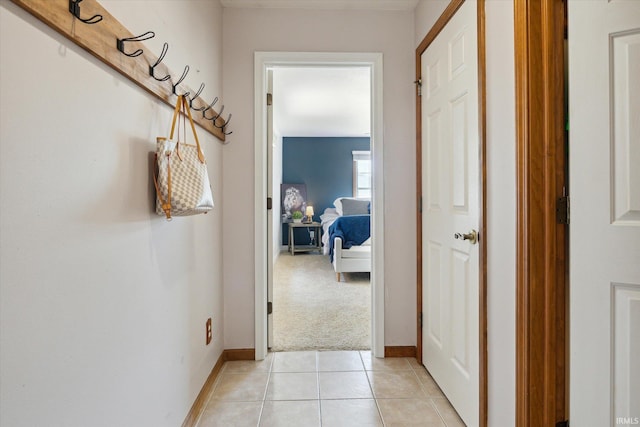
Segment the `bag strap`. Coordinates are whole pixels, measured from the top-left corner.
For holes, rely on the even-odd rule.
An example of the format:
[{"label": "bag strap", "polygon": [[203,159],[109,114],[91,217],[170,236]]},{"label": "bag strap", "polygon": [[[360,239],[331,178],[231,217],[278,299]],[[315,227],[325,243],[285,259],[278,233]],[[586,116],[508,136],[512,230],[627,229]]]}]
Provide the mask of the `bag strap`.
[{"label": "bag strap", "polygon": [[185,96],[183,95],[179,95],[175,106],[170,135],[169,139],[173,139],[175,129],[181,106],[185,109],[190,122],[197,148],[198,156],[199,161],[203,164],[205,163],[205,158],[200,145],[197,135],[196,131],[195,124],[192,117],[190,108]]},{"label": "bag strap", "polygon": [[205,162],[205,158],[203,153],[198,139],[194,122],[191,114],[191,110],[185,96],[181,96],[183,104],[188,116],[197,146],[198,156],[199,160],[203,165]]},{"label": "bag strap", "polygon": [[174,132],[182,103],[182,96],[178,96],[178,97],[174,111],[169,139],[173,139]]}]

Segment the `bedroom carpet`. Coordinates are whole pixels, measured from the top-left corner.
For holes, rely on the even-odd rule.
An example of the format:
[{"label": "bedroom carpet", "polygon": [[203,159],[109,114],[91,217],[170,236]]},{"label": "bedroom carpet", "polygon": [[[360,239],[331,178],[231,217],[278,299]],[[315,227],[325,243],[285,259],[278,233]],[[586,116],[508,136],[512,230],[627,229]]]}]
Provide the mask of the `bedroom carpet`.
[{"label": "bedroom carpet", "polygon": [[316,254],[297,254],[293,256],[284,251],[279,257],[274,270],[274,288],[273,309],[274,341],[271,345],[271,351],[334,350],[370,350],[371,289],[369,273],[344,273],[341,282],[336,282],[335,273],[327,256]]}]

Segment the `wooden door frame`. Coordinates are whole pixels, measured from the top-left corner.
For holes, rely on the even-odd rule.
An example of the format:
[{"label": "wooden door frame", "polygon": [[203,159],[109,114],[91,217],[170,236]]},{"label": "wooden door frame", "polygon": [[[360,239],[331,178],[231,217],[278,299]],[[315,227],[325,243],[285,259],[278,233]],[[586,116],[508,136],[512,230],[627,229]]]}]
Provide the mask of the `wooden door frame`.
[{"label": "wooden door frame", "polygon": [[[486,80],[485,31],[485,0],[477,0],[478,76],[479,130],[479,171],[480,175],[479,204],[479,291],[479,413],[480,427],[486,427],[488,420],[487,343],[487,268],[486,223]],[[416,166],[417,234],[417,341],[416,358],[422,365],[422,305],[423,301],[422,288],[422,207],[422,109],[418,86],[416,92]],[[466,0],[451,0],[449,4],[421,42],[416,50],[415,62],[416,66],[416,82],[421,79],[421,56],[436,38]]]},{"label": "wooden door frame", "polygon": [[564,50],[565,5],[563,0],[516,0],[514,5],[515,41],[517,189],[516,326],[516,423],[518,427],[550,426],[567,419],[567,407],[566,316],[567,226],[557,223],[556,205],[566,185],[565,132],[564,99],[565,95]]}]

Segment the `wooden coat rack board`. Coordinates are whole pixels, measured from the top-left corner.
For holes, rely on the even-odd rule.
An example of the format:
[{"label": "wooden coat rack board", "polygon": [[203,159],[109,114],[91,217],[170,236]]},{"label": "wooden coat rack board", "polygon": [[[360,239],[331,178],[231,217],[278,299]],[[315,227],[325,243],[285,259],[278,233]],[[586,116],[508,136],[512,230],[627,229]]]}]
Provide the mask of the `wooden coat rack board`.
[{"label": "wooden coat rack board", "polygon": [[[172,76],[165,81],[160,81],[150,75],[150,67],[158,61],[157,57],[147,51],[140,41],[126,41],[126,52],[133,53],[140,48],[143,53],[133,57],[123,54],[117,47],[117,41],[135,36],[128,30],[95,0],[11,0],[24,9],[90,53],[169,105],[175,106],[174,81],[180,83],[175,86],[175,92],[179,94],[190,93],[191,108],[195,110],[194,121],[204,129],[224,142],[225,136],[231,133],[224,130],[231,116],[225,121],[221,116],[223,105],[219,114],[212,107],[215,102],[211,103],[206,102],[199,96],[191,98],[202,91],[203,86],[196,92],[180,82],[181,78],[176,76],[161,62],[152,70],[155,76]],[[73,7],[80,18],[77,18],[72,11]],[[95,20],[101,15],[101,20]]]}]

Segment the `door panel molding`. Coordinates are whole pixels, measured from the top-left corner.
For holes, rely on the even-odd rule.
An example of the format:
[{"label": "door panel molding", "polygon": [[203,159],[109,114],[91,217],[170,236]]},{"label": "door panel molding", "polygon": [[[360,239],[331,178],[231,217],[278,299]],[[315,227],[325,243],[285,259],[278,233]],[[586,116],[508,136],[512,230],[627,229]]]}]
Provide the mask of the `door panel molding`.
[{"label": "door panel molding", "polygon": [[[486,427],[488,419],[487,334],[487,246],[484,238],[486,229],[486,87],[485,22],[485,0],[477,0],[478,66],[479,138],[479,168],[480,178],[479,201],[480,212],[479,269],[479,343],[479,418],[481,427]],[[423,296],[422,292],[423,258],[422,233],[423,229],[422,218],[422,209],[428,209],[427,200],[421,200],[422,192],[422,109],[420,93],[424,96],[428,95],[428,82],[420,82],[416,89],[416,195],[418,210],[416,214],[417,224],[416,232],[417,250],[417,342],[416,359],[422,364],[423,343],[422,338],[422,310]],[[416,67],[416,82],[420,81],[422,74],[421,56],[436,38],[466,0],[451,0],[449,4],[416,49],[415,63]]]},{"label": "door panel molding", "polygon": [[565,348],[566,312],[566,225],[556,223],[556,202],[562,195],[566,182],[564,146],[565,142],[564,125],[564,22],[565,6],[563,0],[515,1],[516,143],[517,160],[516,169],[517,182],[516,329],[516,423],[519,427],[538,426],[550,426],[566,419],[566,352]]}]

